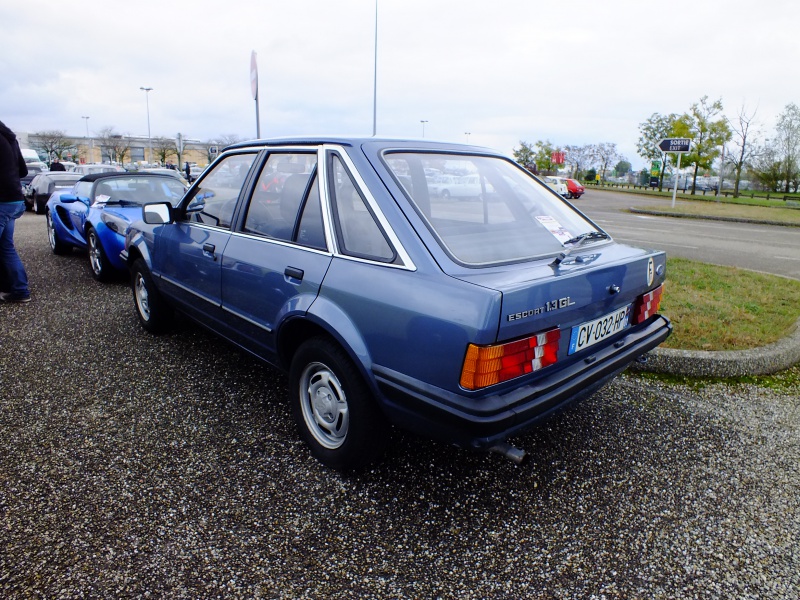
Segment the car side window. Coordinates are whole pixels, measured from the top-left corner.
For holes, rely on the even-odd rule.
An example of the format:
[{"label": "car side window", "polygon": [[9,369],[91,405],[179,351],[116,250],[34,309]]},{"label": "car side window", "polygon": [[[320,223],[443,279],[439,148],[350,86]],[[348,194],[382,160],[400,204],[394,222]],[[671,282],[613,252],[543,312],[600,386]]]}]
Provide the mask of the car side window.
[{"label": "car side window", "polygon": [[191,198],[185,208],[185,217],[187,221],[218,227],[229,228],[240,192],[247,175],[256,157],[255,152],[245,154],[233,154],[216,163],[213,168],[193,190]]},{"label": "car side window", "polygon": [[310,191],[307,198],[300,221],[297,236],[297,242],[303,245],[322,250],[327,250],[327,245],[325,239],[323,220],[321,208],[321,201],[319,193],[318,178],[315,177]]},{"label": "car side window", "polygon": [[331,159],[330,178],[330,186],[334,207],[334,221],[341,251],[346,255],[384,262],[393,262],[396,256],[393,249],[368,205],[339,156],[334,154]]},{"label": "car side window", "polygon": [[316,171],[316,154],[292,153],[276,153],[269,156],[256,183],[248,208],[244,224],[244,232],[267,236],[286,241],[295,241],[298,217],[305,202],[312,178]]}]

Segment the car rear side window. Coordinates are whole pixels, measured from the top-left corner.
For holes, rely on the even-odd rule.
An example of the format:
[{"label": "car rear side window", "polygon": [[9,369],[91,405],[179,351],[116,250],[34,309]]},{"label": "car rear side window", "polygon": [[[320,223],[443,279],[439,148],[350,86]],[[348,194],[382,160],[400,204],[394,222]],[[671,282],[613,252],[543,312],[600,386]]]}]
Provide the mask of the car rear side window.
[{"label": "car rear side window", "polygon": [[187,221],[218,227],[229,228],[238,198],[243,184],[256,156],[255,152],[245,154],[232,154],[215,164],[212,170],[203,179],[200,185],[193,189],[191,198],[185,208]]},{"label": "car rear side window", "polygon": [[330,176],[330,188],[334,206],[335,225],[341,251],[346,255],[383,262],[394,262],[396,254],[365,200],[339,156],[331,153]]},{"label": "car rear side window", "polygon": [[[290,241],[317,248],[325,248],[318,189],[316,185],[316,153],[274,153],[269,156],[257,180],[248,208],[244,223],[244,232]],[[318,220],[312,218],[313,213],[319,216]]]}]

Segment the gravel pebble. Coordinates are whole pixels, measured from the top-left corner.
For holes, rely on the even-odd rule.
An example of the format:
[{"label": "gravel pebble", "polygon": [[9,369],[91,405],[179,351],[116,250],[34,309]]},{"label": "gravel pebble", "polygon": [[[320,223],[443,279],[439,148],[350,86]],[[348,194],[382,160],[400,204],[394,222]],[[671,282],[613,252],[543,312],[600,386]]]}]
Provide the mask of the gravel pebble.
[{"label": "gravel pebble", "polygon": [[383,463],[356,475],[340,476],[315,462],[296,434],[285,396],[285,377],[187,322],[179,320],[175,332],[158,338],[140,330],[126,282],[100,284],[91,279],[85,254],[56,258],[47,247],[44,218],[28,213],[17,224],[17,243],[31,278],[34,301],[28,305],[0,306],[0,596],[7,598],[714,598],[795,598],[800,596],[800,440],[797,384],[774,389],[752,385],[677,385],[626,374],[598,393],[515,441],[532,459],[519,467],[496,455],[475,454],[396,431]]}]

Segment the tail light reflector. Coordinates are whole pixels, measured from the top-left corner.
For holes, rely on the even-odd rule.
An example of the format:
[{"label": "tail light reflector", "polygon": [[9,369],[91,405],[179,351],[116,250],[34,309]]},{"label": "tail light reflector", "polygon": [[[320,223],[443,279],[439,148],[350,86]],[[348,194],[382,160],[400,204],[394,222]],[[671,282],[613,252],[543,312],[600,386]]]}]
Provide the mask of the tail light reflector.
[{"label": "tail light reflector", "polygon": [[662,285],[637,298],[634,308],[633,318],[632,320],[633,324],[637,324],[642,323],[657,313],[659,309],[663,291],[663,285]]},{"label": "tail light reflector", "polygon": [[546,367],[556,362],[560,336],[560,329],[553,329],[530,337],[501,345],[481,346],[469,344],[463,366],[460,383],[463,388],[470,390],[476,390],[518,377]]}]

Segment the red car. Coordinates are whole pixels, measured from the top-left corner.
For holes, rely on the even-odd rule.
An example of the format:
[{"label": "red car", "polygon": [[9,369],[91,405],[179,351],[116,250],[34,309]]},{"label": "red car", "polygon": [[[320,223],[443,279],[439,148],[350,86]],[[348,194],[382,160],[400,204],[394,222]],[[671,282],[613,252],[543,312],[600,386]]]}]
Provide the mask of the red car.
[{"label": "red car", "polygon": [[585,188],[580,182],[574,179],[568,178],[566,182],[569,194],[568,198],[580,198],[580,196],[584,194]]},{"label": "red car", "polygon": [[551,177],[560,183],[564,183],[567,187],[567,191],[568,193],[566,197],[569,199],[578,198],[585,193],[585,189],[583,185],[578,181],[574,179],[561,177]]}]

